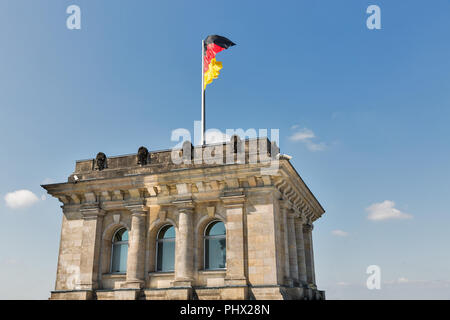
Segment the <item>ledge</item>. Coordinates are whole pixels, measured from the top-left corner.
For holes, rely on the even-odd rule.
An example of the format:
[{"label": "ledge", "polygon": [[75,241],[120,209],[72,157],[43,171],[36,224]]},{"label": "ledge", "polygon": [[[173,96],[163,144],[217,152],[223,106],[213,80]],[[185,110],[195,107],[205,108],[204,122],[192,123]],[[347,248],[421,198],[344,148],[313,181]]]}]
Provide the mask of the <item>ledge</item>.
[{"label": "ledge", "polygon": [[174,275],[176,273],[173,271],[169,272],[149,272],[148,275],[154,277],[161,277]]},{"label": "ledge", "polygon": [[199,270],[198,273],[202,275],[217,274],[226,274],[227,269],[216,269],[214,270]]},{"label": "ledge", "polygon": [[126,273],[104,273],[103,275],[102,273],[102,278],[107,279],[117,279],[126,278]]}]

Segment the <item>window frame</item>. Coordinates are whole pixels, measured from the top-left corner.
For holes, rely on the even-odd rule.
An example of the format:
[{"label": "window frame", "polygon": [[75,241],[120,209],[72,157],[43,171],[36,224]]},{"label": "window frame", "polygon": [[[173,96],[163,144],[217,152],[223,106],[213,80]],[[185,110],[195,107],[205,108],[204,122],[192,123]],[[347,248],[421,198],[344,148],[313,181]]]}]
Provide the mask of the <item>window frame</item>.
[{"label": "window frame", "polygon": [[[156,243],[155,254],[155,272],[158,273],[173,273],[175,272],[175,260],[174,263],[174,265],[173,270],[163,271],[165,270],[158,270],[159,265],[158,264],[159,243],[162,242],[174,242],[174,257],[174,261],[175,259],[176,252],[176,232],[175,227],[171,224],[165,224],[159,228],[156,238],[155,245]],[[159,236],[162,230],[166,228],[166,227],[170,227],[165,230],[167,231],[171,227],[174,228],[175,237],[166,239],[159,239]]]},{"label": "window frame", "polygon": [[[128,228],[124,227],[120,227],[122,228],[119,228],[114,232],[111,243],[111,248],[110,267],[110,274],[126,274],[126,270],[124,271],[113,271],[113,264],[114,250],[114,246],[118,244],[122,245],[126,244],[127,246],[127,255],[128,255],[129,241],[130,240],[122,241],[124,240],[115,242],[114,240],[117,233],[120,231],[125,229],[125,230],[128,234],[128,240],[129,238],[129,232]],[[127,265],[128,263],[128,256],[127,257]]]},{"label": "window frame", "polygon": [[[226,236],[227,232],[225,223],[222,221],[217,219],[212,221],[207,224],[204,230],[203,235],[203,270],[206,271],[216,271],[225,270],[227,269],[226,258],[225,261],[225,267],[223,268],[206,268],[206,253],[207,255],[206,248],[206,241],[210,239],[219,239],[224,238],[225,240],[225,254],[226,256],[227,249],[227,245]],[[225,234],[223,235],[217,235],[211,236],[206,234],[210,226],[214,224],[219,223],[217,222],[223,223],[225,230]]]}]

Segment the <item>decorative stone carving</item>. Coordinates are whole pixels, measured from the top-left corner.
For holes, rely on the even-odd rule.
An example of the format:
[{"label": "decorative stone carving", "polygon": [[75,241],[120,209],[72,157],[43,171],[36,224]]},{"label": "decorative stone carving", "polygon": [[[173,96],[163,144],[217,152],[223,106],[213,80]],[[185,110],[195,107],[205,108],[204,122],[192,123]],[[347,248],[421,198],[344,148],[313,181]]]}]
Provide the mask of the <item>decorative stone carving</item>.
[{"label": "decorative stone carving", "polygon": [[189,141],[184,141],[182,147],[182,156],[183,160],[188,160],[188,161],[192,160],[194,153],[194,148],[191,142]]},{"label": "decorative stone carving", "polygon": [[241,147],[241,140],[239,136],[237,135],[233,135],[230,140],[230,142],[232,145],[233,154],[234,153],[238,153],[238,152]]},{"label": "decorative stone carving", "polygon": [[106,163],[107,159],[106,155],[102,152],[99,152],[96,157],[96,165],[98,170],[100,171],[106,168],[108,168],[107,167]]},{"label": "decorative stone carving", "polygon": [[142,166],[147,164],[148,163],[148,159],[149,153],[148,149],[142,146],[138,149],[137,158],[137,164],[138,164]]}]

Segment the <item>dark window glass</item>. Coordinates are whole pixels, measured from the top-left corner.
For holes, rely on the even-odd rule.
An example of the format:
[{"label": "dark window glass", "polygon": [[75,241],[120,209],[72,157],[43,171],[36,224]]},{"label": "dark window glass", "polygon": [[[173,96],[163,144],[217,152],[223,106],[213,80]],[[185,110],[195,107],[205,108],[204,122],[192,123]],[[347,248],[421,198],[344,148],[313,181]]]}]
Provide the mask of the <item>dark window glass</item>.
[{"label": "dark window glass", "polygon": [[226,267],[226,235],[225,226],[223,222],[218,221],[212,223],[207,227],[205,235],[205,269],[222,269]]},{"label": "dark window glass", "polygon": [[158,235],[157,244],[157,266],[156,270],[162,272],[167,272],[174,271],[175,253],[175,230],[173,226],[164,226],[160,231]]},{"label": "dark window glass", "polygon": [[127,264],[128,244],[128,232],[126,228],[122,228],[116,232],[113,238],[112,249],[111,272],[116,273],[125,273]]}]

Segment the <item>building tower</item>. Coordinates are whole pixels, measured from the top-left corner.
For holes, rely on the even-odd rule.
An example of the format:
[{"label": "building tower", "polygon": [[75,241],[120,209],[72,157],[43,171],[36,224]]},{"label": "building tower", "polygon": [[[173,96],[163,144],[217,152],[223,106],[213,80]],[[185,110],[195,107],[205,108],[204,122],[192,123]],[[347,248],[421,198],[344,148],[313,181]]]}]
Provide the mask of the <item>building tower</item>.
[{"label": "building tower", "polygon": [[324,210],[291,164],[288,156],[280,155],[278,147],[266,138],[241,140],[234,135],[230,142],[194,147],[187,141],[181,149],[150,152],[142,146],[136,154],[112,157],[99,153],[95,159],[77,161],[75,171],[65,183],[43,185],[47,192],[62,202],[63,218],[55,290],[51,292],[51,299],[325,299],[325,293],[316,288],[312,236],[313,222],[323,215]]}]

